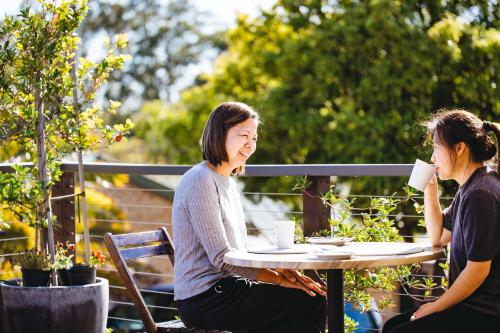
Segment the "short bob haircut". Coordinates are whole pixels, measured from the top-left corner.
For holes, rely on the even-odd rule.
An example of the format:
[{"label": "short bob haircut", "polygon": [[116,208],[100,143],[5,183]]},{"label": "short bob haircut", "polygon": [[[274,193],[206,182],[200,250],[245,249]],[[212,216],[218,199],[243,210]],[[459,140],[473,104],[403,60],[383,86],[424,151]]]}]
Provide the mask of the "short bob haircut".
[{"label": "short bob haircut", "polygon": [[[250,118],[255,119],[259,122],[260,120],[258,113],[249,106],[243,103],[235,102],[226,102],[217,106],[211,113],[205,125],[202,137],[202,149],[203,159],[215,166],[221,165],[223,161],[229,161],[225,147],[226,136],[229,129],[245,121]],[[241,167],[233,170],[232,174],[237,175],[244,175],[244,167]]]}]

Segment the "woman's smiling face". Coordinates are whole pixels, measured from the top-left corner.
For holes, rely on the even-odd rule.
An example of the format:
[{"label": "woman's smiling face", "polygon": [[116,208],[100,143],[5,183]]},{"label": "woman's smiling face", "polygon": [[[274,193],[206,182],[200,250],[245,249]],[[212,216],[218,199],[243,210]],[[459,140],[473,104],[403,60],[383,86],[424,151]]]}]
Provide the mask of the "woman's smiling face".
[{"label": "woman's smiling face", "polygon": [[227,132],[225,143],[225,147],[229,163],[232,169],[235,169],[239,167],[244,166],[246,161],[256,150],[258,121],[254,118],[250,118],[229,129]]}]

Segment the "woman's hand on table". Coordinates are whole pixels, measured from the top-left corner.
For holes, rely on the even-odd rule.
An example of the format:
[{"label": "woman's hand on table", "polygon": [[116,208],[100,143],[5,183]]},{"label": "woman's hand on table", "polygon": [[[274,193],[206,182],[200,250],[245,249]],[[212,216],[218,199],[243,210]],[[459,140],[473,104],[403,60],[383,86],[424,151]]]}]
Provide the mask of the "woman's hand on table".
[{"label": "woman's hand on table", "polygon": [[300,271],[285,269],[274,269],[279,274],[281,278],[277,284],[283,287],[290,288],[300,289],[307,293],[308,295],[313,296],[317,294],[324,296],[326,295],[326,287],[299,272]]}]

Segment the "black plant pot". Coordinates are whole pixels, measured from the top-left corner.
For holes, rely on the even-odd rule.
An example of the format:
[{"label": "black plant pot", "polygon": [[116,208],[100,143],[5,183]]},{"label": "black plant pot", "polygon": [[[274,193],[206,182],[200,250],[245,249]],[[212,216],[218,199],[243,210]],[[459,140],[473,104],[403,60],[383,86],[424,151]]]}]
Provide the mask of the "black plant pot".
[{"label": "black plant pot", "polygon": [[91,267],[84,265],[76,265],[69,269],[62,269],[58,271],[59,275],[61,278],[63,285],[68,286],[74,286],[81,285],[92,284],[96,282],[96,267]]},{"label": "black plant pot", "polygon": [[49,285],[50,277],[51,272],[47,270],[41,270],[21,268],[23,284],[23,286],[28,287],[34,287],[47,286]]}]

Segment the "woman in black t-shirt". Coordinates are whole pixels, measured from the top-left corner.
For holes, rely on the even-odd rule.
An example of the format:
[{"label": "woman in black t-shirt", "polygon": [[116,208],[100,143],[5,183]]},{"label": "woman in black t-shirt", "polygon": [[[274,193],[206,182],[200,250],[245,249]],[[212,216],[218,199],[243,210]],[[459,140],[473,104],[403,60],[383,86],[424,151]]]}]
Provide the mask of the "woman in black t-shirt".
[{"label": "woman in black t-shirt", "polygon": [[[427,333],[488,332],[500,332],[500,179],[496,171],[500,172],[500,165],[495,144],[488,134],[493,131],[498,143],[500,138],[500,125],[482,120],[471,113],[463,110],[441,111],[426,124],[433,141],[433,149],[432,162],[436,165],[438,177],[442,180],[453,179],[461,186],[451,205],[442,211],[439,202],[437,178],[433,177],[424,191],[425,219],[428,234],[433,246],[442,246],[451,242],[449,288],[440,298],[433,302],[427,303],[418,308],[390,319],[384,326],[383,333],[403,333],[423,332]],[[496,170],[487,170],[486,163],[493,159],[497,154]]]}]

